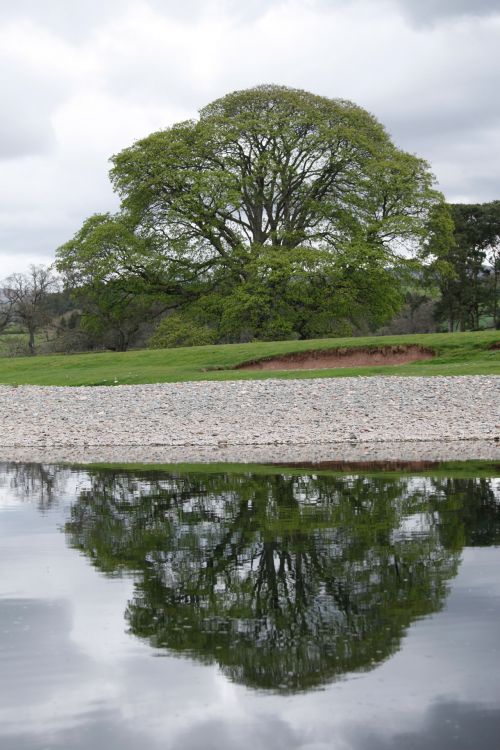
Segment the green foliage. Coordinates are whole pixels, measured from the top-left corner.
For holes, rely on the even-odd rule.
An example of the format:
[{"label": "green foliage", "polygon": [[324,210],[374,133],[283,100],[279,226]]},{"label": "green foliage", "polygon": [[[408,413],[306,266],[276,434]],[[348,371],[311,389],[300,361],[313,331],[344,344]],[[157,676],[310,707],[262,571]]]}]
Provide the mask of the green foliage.
[{"label": "green foliage", "polygon": [[83,310],[80,326],[94,344],[118,351],[125,351],[141,328],[144,322],[154,317],[151,297],[137,290],[136,294],[131,289],[123,287],[121,282],[109,282],[105,285],[98,283],[76,291],[75,296]]},{"label": "green foliage", "polygon": [[479,329],[482,315],[491,315],[495,326],[500,326],[499,305],[500,283],[500,200],[489,203],[468,205],[456,204],[446,207],[442,206],[434,211],[430,239],[423,254],[433,259],[428,268],[428,274],[439,286],[441,297],[437,307],[437,315],[447,319],[449,330],[454,330],[456,326],[462,331],[469,329]]},{"label": "green foliage", "polygon": [[154,235],[161,229],[175,246],[191,242],[204,251],[202,263],[213,268],[223,266],[231,275],[241,273],[254,248],[269,245],[280,248],[323,247],[333,252],[363,237],[371,244],[411,238],[424,229],[427,212],[440,196],[431,190],[432,178],[424,162],[395,148],[381,125],[369,114],[350,102],[330,99],[279,86],[262,86],[228,95],[202,109],[199,121],[188,121],[151,135],[113,158],[112,182],[123,199],[124,208]]},{"label": "green foliage", "polygon": [[182,347],[201,346],[214,343],[215,339],[215,332],[206,325],[202,325],[188,319],[184,316],[174,313],[165,318],[160,322],[148,343],[149,348],[158,349],[176,347]]},{"label": "green foliage", "polygon": [[130,223],[120,217],[114,217],[109,214],[95,214],[86,220],[75,236],[58,250],[57,269],[65,276],[71,287],[102,285],[121,279],[127,274],[127,269],[131,262],[135,261],[144,265],[147,263],[148,245],[135,234]]},{"label": "green foliage", "polygon": [[[109,327],[110,307],[123,305],[115,292],[117,286],[126,294],[159,295],[164,309],[189,308],[189,316],[205,324],[208,310],[210,326],[217,330],[218,341],[299,338],[375,328],[394,314],[401,302],[399,268],[403,249],[411,249],[426,236],[429,212],[441,201],[426,162],[397,149],[374,117],[351,102],[331,99],[280,86],[261,86],[227,95],[202,109],[198,120],[187,121],[148,136],[113,157],[112,181],[123,202],[119,216],[97,215],[87,220],[76,237],[58,250],[58,269],[94,303],[94,311]],[[95,302],[109,297],[106,316]]]},{"label": "green foliage", "polygon": [[176,306],[185,294],[179,279],[169,282],[167,269],[163,268],[150,242],[135,232],[133,224],[123,217],[98,214],[87,219],[75,237],[58,249],[56,266],[64,276],[74,298],[83,311],[81,325],[84,332],[89,335],[94,344],[119,351],[126,350],[146,324],[150,323],[170,306]]},{"label": "green foliage", "polygon": [[342,253],[338,253],[334,263],[328,251],[301,247],[290,249],[284,254],[278,247],[260,247],[246,266],[243,280],[238,284],[228,288],[221,285],[217,291],[205,295],[189,307],[190,313],[200,320],[208,320],[217,333],[218,340],[227,342],[305,339],[327,335],[349,335],[359,330],[372,330],[393,316],[401,304],[400,279],[405,271],[403,262],[395,263],[381,249],[357,245]]}]

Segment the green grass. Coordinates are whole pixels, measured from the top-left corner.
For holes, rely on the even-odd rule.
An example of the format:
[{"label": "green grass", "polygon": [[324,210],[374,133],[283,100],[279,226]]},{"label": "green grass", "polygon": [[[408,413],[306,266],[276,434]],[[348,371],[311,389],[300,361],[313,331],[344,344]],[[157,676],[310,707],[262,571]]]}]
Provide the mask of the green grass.
[{"label": "green grass", "polygon": [[[0,384],[79,385],[101,385],[189,381],[196,380],[233,380],[273,378],[304,378],[385,375],[427,375],[500,374],[500,351],[490,349],[492,344],[500,340],[499,331],[483,331],[462,333],[326,339],[303,341],[281,341],[157,350],[140,350],[121,353],[92,353],[73,355],[59,355],[0,359]],[[437,356],[433,359],[404,365],[359,367],[324,370],[275,371],[235,371],[230,368],[247,361],[295,352],[343,347],[375,347],[398,344],[416,344],[434,350]]]},{"label": "green grass", "polygon": [[393,478],[404,476],[426,476],[436,478],[483,478],[498,477],[500,473],[500,463],[493,461],[473,460],[468,461],[436,462],[435,466],[428,466],[426,461],[422,461],[422,468],[415,468],[415,462],[408,462],[408,468],[388,468],[391,463],[397,464],[402,462],[380,461],[380,468],[376,467],[377,462],[370,468],[365,468],[361,462],[359,468],[352,469],[355,461],[345,462],[350,465],[348,470],[326,468],[320,464],[313,466],[266,464],[219,463],[178,464],[104,463],[80,464],[69,464],[76,469],[83,468],[90,471],[107,471],[142,474],[152,473],[199,474],[219,474],[223,473],[234,474],[283,475],[296,476],[309,475],[336,476],[340,477],[350,475]]}]

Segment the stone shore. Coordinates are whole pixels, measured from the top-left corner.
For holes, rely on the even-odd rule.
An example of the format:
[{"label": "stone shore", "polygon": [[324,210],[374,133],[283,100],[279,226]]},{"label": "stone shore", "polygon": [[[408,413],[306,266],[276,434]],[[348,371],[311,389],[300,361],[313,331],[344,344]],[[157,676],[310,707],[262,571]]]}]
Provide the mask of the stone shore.
[{"label": "stone shore", "polygon": [[458,376],[454,377],[387,377],[209,382],[205,381],[183,383],[105,387],[0,386],[0,457],[6,460],[51,455],[76,461],[92,454],[93,460],[135,460],[154,460],[189,461],[202,460],[291,460],[300,455],[306,460],[326,460],[325,456],[361,455],[367,458],[384,453],[381,444],[393,447],[384,452],[422,458],[435,456],[441,460],[476,458],[500,458],[500,376]]}]

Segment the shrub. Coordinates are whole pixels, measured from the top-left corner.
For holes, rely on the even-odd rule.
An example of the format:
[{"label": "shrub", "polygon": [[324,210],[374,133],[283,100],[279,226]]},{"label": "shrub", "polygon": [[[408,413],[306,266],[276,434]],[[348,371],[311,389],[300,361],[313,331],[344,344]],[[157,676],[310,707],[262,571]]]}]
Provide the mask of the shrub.
[{"label": "shrub", "polygon": [[168,316],[161,321],[149,341],[148,346],[153,349],[198,346],[206,345],[215,343],[216,339],[215,331],[207,326],[188,319],[179,314],[175,313]]}]

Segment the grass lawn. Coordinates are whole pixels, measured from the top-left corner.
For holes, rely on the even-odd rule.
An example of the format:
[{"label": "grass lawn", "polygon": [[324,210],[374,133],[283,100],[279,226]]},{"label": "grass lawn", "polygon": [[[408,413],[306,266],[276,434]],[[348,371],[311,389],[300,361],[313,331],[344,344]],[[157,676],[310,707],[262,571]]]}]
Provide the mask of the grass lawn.
[{"label": "grass lawn", "polygon": [[[500,374],[500,350],[491,349],[492,343],[500,341],[500,331],[483,331],[462,333],[326,339],[319,340],[266,342],[156,350],[138,350],[122,353],[97,353],[10,358],[0,358],[0,384],[79,385],[102,385],[171,382],[198,380],[234,380],[239,379],[337,377],[377,375],[426,375]],[[290,371],[235,371],[230,368],[247,361],[290,353],[344,347],[377,347],[397,344],[417,344],[436,351],[435,359],[401,365]]]}]

